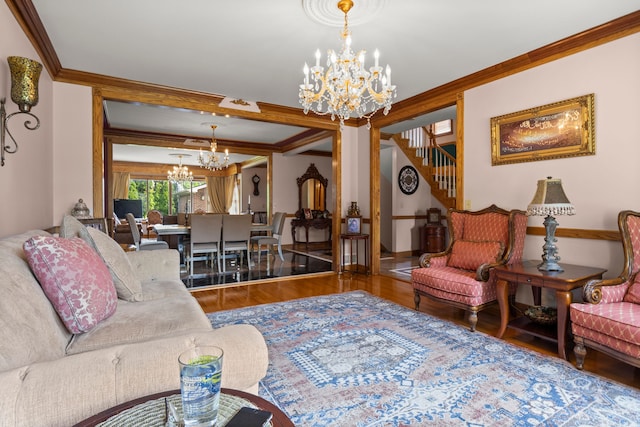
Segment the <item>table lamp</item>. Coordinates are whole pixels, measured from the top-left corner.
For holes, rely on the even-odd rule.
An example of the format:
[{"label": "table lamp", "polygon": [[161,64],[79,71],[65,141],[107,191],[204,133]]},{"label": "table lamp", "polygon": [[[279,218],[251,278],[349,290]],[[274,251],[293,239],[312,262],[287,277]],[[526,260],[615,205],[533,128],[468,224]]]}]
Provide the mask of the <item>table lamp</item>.
[{"label": "table lamp", "polygon": [[575,215],[575,209],[566,196],[562,187],[561,180],[547,177],[547,179],[539,180],[537,186],[537,190],[532,200],[527,209],[527,216],[546,216],[544,223],[546,232],[545,243],[543,247],[542,263],[538,265],[538,270],[543,271],[551,271],[560,272],[564,271],[558,263],[560,259],[557,255],[555,232],[558,224],[553,215]]}]

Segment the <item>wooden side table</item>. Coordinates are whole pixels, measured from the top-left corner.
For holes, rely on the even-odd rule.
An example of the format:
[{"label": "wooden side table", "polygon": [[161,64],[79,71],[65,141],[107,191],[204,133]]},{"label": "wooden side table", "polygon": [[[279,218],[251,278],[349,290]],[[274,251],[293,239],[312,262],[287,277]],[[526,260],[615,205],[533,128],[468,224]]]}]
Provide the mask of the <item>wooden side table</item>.
[{"label": "wooden side table", "polygon": [[345,263],[345,243],[348,239],[349,243],[350,258],[350,262],[353,266],[353,253],[354,241],[355,243],[355,261],[356,259],[355,268],[355,272],[359,272],[359,241],[363,240],[364,242],[365,274],[369,274],[369,259],[368,252],[369,240],[369,235],[360,233],[361,234],[341,234],[340,237],[342,244],[341,272],[348,271],[354,271],[353,268],[346,270]]},{"label": "wooden side table", "polygon": [[[569,306],[572,301],[572,290],[583,286],[591,279],[601,279],[607,269],[566,264],[561,264],[565,272],[550,272],[540,271],[536,268],[541,261],[530,260],[515,264],[496,267],[494,271],[497,281],[497,297],[500,309],[501,319],[501,326],[496,336],[501,339],[508,327],[557,343],[558,347],[558,355],[566,360],[566,343],[568,327],[568,318]],[[524,316],[509,322],[508,287],[508,282],[527,285],[534,287],[534,305],[541,305],[541,289],[546,288],[555,290],[557,310],[557,327],[555,333],[551,328],[535,324]]]}]

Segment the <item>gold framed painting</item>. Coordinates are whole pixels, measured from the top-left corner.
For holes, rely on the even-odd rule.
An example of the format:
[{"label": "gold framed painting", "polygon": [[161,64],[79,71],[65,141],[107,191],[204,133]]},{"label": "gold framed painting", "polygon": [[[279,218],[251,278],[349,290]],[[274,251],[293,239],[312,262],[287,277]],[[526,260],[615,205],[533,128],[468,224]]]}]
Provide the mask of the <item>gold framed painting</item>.
[{"label": "gold framed painting", "polygon": [[491,138],[492,166],[523,162],[554,159],[595,154],[594,117],[594,93],[509,114],[491,118]]}]

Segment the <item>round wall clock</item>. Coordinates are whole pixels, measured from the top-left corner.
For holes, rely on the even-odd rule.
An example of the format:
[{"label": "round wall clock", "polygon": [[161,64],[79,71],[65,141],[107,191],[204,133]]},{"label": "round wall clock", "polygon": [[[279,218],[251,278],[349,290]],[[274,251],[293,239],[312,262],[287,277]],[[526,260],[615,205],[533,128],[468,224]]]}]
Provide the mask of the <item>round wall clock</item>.
[{"label": "round wall clock", "polygon": [[398,183],[401,191],[405,194],[409,195],[415,193],[418,187],[419,179],[416,169],[408,165],[401,168],[398,178]]}]

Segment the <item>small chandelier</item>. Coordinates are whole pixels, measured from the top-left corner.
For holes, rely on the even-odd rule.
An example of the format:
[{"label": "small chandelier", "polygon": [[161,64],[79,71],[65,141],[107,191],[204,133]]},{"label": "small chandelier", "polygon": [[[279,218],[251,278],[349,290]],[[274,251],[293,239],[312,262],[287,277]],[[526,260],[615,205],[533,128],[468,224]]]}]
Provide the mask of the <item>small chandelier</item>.
[{"label": "small chandelier", "polygon": [[210,148],[211,152],[205,155],[202,151],[200,151],[198,159],[202,167],[212,171],[226,169],[229,165],[229,158],[228,149],[225,149],[225,153],[223,159],[219,153],[216,153],[217,146],[217,142],[215,138],[215,133],[216,125],[211,125],[212,133],[212,139],[210,144]]},{"label": "small chandelier", "polygon": [[[338,8],[344,13],[344,28],[341,34],[343,46],[338,56],[331,48],[328,52],[327,62],[328,70],[324,74],[324,67],[320,66],[321,53],[318,49],[315,54],[316,62],[314,67],[309,68],[306,62],[303,69],[304,75],[304,83],[300,85],[299,97],[305,114],[310,110],[319,115],[331,114],[332,121],[338,116],[342,129],[345,120],[354,114],[361,118],[367,118],[367,128],[370,128],[370,118],[383,106],[385,116],[391,108],[392,98],[396,97],[396,87],[391,84],[391,68],[387,65],[383,76],[382,69],[379,65],[379,51],[375,51],[374,56],[375,64],[367,71],[364,64],[366,50],[361,50],[356,56],[351,49],[351,33],[348,28],[348,12],[353,6],[353,0],[340,0],[337,4]],[[311,73],[312,84],[309,80],[309,72]],[[324,110],[325,100],[328,108]]]},{"label": "small chandelier", "polygon": [[189,171],[187,167],[182,165],[182,157],[190,155],[178,154],[172,154],[170,155],[179,157],[179,166],[174,166],[172,171],[168,171],[167,179],[172,183],[177,184],[181,184],[187,181],[192,181],[193,177],[192,172]]}]

